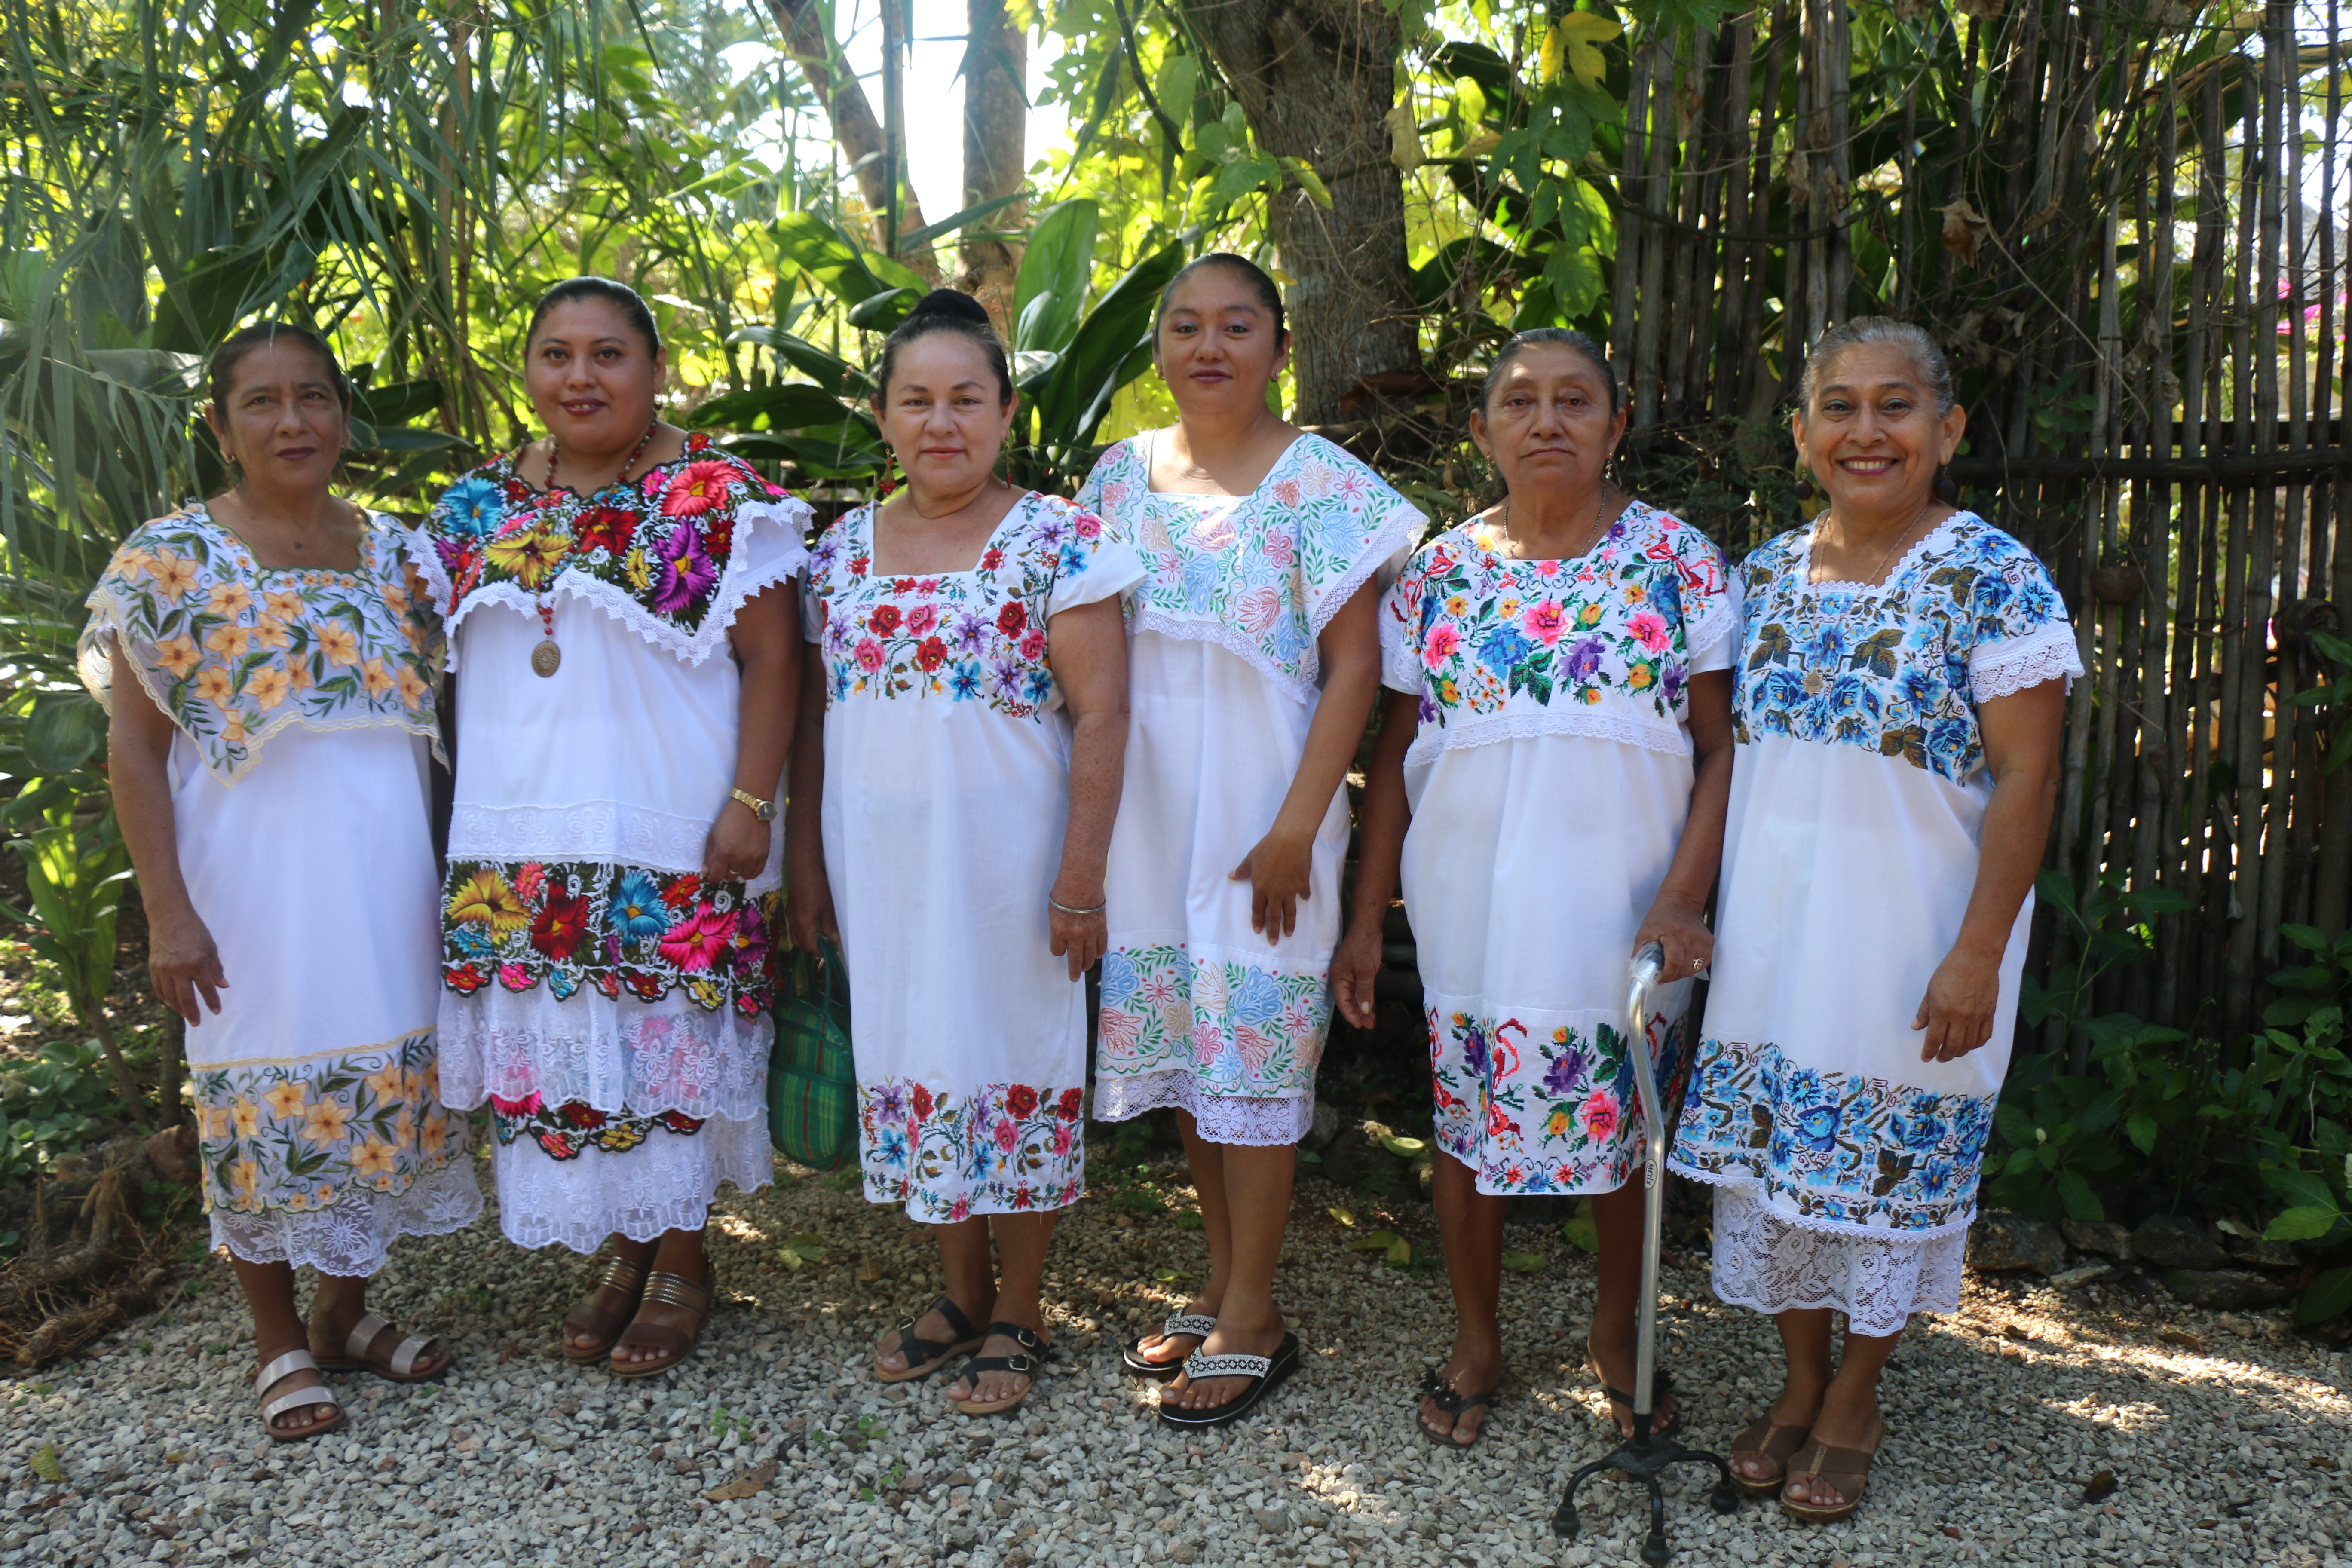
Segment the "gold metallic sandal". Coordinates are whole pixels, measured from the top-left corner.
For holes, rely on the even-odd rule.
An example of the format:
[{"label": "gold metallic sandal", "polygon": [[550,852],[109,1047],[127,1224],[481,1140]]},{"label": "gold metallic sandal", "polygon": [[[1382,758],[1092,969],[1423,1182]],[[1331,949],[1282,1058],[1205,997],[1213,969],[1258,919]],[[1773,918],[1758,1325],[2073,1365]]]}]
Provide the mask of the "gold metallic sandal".
[{"label": "gold metallic sandal", "polygon": [[[609,1260],[595,1286],[562,1320],[563,1355],[572,1363],[584,1365],[604,1360],[633,1320],[646,1287],[646,1264],[629,1261],[616,1255]],[[595,1305],[597,1295],[608,1289],[618,1293],[625,1300],[617,1308],[600,1308]],[[575,1331],[593,1336],[596,1342],[587,1347],[575,1346],[571,1340]]]},{"label": "gold metallic sandal", "polygon": [[646,1305],[679,1306],[698,1314],[691,1330],[633,1319],[615,1342],[614,1351],[625,1346],[652,1349],[660,1353],[654,1360],[624,1363],[614,1359],[609,1365],[614,1375],[625,1378],[641,1378],[665,1373],[690,1357],[701,1329],[708,1321],[715,1304],[715,1269],[706,1258],[703,1281],[698,1284],[669,1270],[652,1270],[638,1305],[640,1315]]}]

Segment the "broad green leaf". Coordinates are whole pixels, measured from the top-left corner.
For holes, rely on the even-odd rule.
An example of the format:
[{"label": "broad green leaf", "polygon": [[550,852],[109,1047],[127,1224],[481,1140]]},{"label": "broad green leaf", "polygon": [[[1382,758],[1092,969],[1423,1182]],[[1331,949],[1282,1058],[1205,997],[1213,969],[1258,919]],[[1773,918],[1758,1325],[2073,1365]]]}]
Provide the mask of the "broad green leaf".
[{"label": "broad green leaf", "polygon": [[1212,200],[1216,206],[1223,207],[1279,177],[1281,164],[1272,154],[1252,150],[1228,163],[1216,174],[1212,188]]},{"label": "broad green leaf", "polygon": [[1394,1232],[1381,1228],[1350,1239],[1345,1244],[1348,1249],[1353,1251],[1384,1251],[1400,1239]]},{"label": "broad green leaf", "polygon": [[1382,1134],[1380,1139],[1381,1146],[1391,1155],[1407,1160],[1416,1159],[1428,1151],[1428,1144],[1425,1140],[1391,1134]]},{"label": "broad green leaf", "polygon": [[1591,1215],[1590,1199],[1580,1202],[1574,1215],[1562,1222],[1559,1231],[1562,1239],[1588,1254],[1598,1253],[1597,1226]]},{"label": "broad green leaf", "polygon": [[1591,12],[1571,12],[1560,19],[1554,29],[1566,38],[1590,45],[1613,40],[1622,35],[1622,25],[1612,18]]},{"label": "broad green leaf", "polygon": [[2299,1326],[2308,1326],[2328,1321],[2352,1308],[2352,1267],[2329,1269],[2317,1275],[2297,1302],[2295,1320]]},{"label": "broad green leaf", "polygon": [[1413,1250],[1410,1242],[1398,1237],[1391,1242],[1384,1252],[1384,1260],[1391,1267],[1410,1267],[1413,1258]]},{"label": "broad green leaf", "polygon": [[2282,1241],[2317,1241],[2330,1233],[2342,1216],[2333,1207],[2298,1206],[2284,1211],[2275,1217],[2263,1231],[2263,1239]]},{"label": "broad green leaf", "polygon": [[1342,1226],[1353,1227],[1356,1224],[1356,1219],[1349,1211],[1337,1206],[1327,1209],[1328,1215]]},{"label": "broad green leaf", "polygon": [[1543,1255],[1514,1251],[1504,1251],[1499,1258],[1500,1265],[1505,1270],[1517,1273],[1532,1273],[1540,1271],[1546,1267],[1547,1259]]},{"label": "broad green leaf", "polygon": [[2097,1223],[2105,1218],[2103,1206],[2082,1174],[2069,1168],[2057,1175],[2056,1188],[2068,1217],[2082,1223]]},{"label": "broad green leaf", "polygon": [[1081,319],[1092,279],[1092,263],[1099,226],[1099,206],[1092,199],[1083,198],[1059,203],[1042,215],[1033,228],[1015,282],[1013,348],[1061,352],[1068,346]]},{"label": "broad green leaf", "polygon": [[799,383],[784,383],[721,395],[702,404],[685,420],[691,427],[745,431],[798,429],[819,425],[837,424],[850,413],[841,401],[815,386]]}]

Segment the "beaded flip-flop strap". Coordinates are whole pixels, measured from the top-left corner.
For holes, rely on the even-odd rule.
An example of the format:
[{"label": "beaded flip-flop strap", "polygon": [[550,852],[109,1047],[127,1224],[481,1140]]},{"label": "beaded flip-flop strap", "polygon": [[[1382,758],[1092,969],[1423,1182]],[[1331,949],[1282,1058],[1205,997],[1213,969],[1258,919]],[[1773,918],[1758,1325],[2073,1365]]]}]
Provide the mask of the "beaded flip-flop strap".
[{"label": "beaded flip-flop strap", "polygon": [[1204,1339],[1215,1329],[1218,1320],[1214,1315],[1192,1312],[1176,1312],[1165,1319],[1162,1327],[1162,1339],[1182,1336]]},{"label": "beaded flip-flop strap", "polygon": [[1185,1358],[1184,1368],[1187,1376],[1196,1383],[1209,1378],[1231,1376],[1265,1378],[1272,1368],[1273,1357],[1234,1352],[1208,1355],[1196,1351]]}]

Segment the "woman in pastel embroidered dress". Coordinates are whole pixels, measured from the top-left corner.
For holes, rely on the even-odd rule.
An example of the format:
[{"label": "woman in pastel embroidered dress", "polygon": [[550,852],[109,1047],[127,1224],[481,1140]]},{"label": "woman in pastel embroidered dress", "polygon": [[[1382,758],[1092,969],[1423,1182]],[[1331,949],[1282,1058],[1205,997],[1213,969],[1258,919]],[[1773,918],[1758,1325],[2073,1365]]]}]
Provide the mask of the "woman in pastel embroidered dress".
[{"label": "woman in pastel embroidered dress", "polygon": [[[1965,426],[1942,354],[1917,327],[1866,317],[1827,331],[1805,363],[1794,440],[1831,504],[1812,524],[1761,546],[1738,571],[1745,623],[1734,710],[1738,742],[1711,997],[1671,1167],[1715,1185],[1714,1285],[1724,1300],[1776,1314],[1788,1362],[1780,1397],[1734,1445],[1735,1475],[1804,1519],[1841,1518],[1858,1506],[1879,1438],[1876,1379],[1912,1311],[1954,1312],[1983,1147],[2009,1058],[2035,875],[2054,805],[2065,682],[2081,669],[2065,607],[2038,560],[2017,541],[1934,493]],[[1842,1360],[1832,1369],[1832,1310],[1848,1314]]]},{"label": "woman in pastel embroidered dress", "polygon": [[[317,1369],[368,1370],[404,1382],[437,1375],[451,1361],[440,1345],[405,1337],[365,1309],[365,1288],[397,1237],[460,1230],[481,1210],[463,1121],[444,1112],[436,1080],[434,881],[426,767],[435,742],[440,630],[415,575],[423,546],[388,516],[365,513],[329,490],[348,428],[348,387],[326,343],[302,328],[257,326],[233,335],[213,356],[207,421],[240,476],[227,492],[140,527],[119,549],[91,595],[81,650],[84,679],[110,711],[110,780],[150,926],[150,969],[160,997],[187,1023],[184,1037],[213,1244],[227,1249],[254,1315],[265,1427],[274,1441],[313,1437],[344,1422]],[[308,1265],[320,1275],[307,1333],[295,1304],[293,1269]]]},{"label": "woman in pastel embroidered dress", "polygon": [[876,1374],[889,1383],[925,1377],[961,1352],[979,1349],[948,1394],[968,1415],[1017,1407],[1043,1355],[1042,1268],[1059,1210],[1083,1195],[1087,1018],[1082,974],[1104,952],[1103,877],[1127,728],[1120,597],[1142,572],[1130,552],[1104,541],[1098,521],[1063,500],[1012,487],[992,471],[1016,407],[1005,356],[982,308],[967,294],[932,292],[887,340],[877,374],[876,414],[908,482],[884,504],[856,508],[825,531],[812,554],[805,605],[809,655],[789,803],[793,940],[814,952],[823,933],[841,940],[853,1003],[866,1197],[937,1228],[946,1294],[876,1346]]},{"label": "woman in pastel embroidered dress", "polygon": [[444,1085],[453,1105],[490,1103],[502,1228],[516,1244],[613,1253],[599,1282],[564,1321],[565,1355],[630,1377],[653,1374],[688,1357],[712,1299],[702,1227],[720,1184],[749,1192],[772,1179],[763,1095],[774,998],[772,929],[782,871],[773,817],[799,683],[793,592],[807,509],[717,447],[656,419],[663,357],[654,320],[633,290],[601,278],[559,283],[539,302],[527,340],[526,384],[549,435],[466,476],[431,514],[457,698],[455,796],[443,892]]},{"label": "woman in pastel embroidered dress", "polygon": [[1176,1425],[1231,1420],[1257,1397],[1247,1376],[1197,1376],[1184,1370],[1189,1354],[1281,1354],[1287,1332],[1272,1288],[1287,1218],[1297,1142],[1312,1123],[1315,1077],[1330,1016],[1328,970],[1341,915],[1339,889],[1349,825],[1343,784],[1378,689],[1377,596],[1420,533],[1423,516],[1356,458],[1270,411],[1267,390],[1288,356],[1280,294],[1264,272],[1241,257],[1213,253],[1189,263],[1165,289],[1157,326],[1154,361],[1180,411],[1175,426],[1113,445],[1076,497],[1118,539],[1138,546],[1150,573],[1133,601],[1129,763],[1112,847],[1095,1115],[1113,1121],[1172,1106],[1184,1139],[1210,1247],[1210,1274],[1185,1310],[1129,1349],[1126,1363],[1139,1375],[1174,1379],[1160,1404]]},{"label": "woman in pastel embroidered dress", "polygon": [[[1719,551],[1696,529],[1610,485],[1605,469],[1627,418],[1613,374],[1589,338],[1549,328],[1514,337],[1493,362],[1471,432],[1500,473],[1506,500],[1421,548],[1385,600],[1381,621],[1388,696],[1369,776],[1360,863],[1349,934],[1334,973],[1349,1019],[1370,1027],[1384,914],[1399,881],[1418,948],[1436,1098],[1434,1193],[1458,1317],[1451,1359],[1425,1380],[1418,1420],[1433,1440],[1462,1447],[1478,1441],[1505,1361],[1497,1311],[1504,1208],[1507,1194],[1591,1194],[1599,1238],[1599,1286],[1587,1352],[1623,1431],[1632,1430],[1643,1150],[1631,1048],[1649,1055],[1666,1099],[1687,1059],[1682,1031],[1692,984],[1713,945],[1702,914],[1718,867],[1731,760],[1729,658],[1738,623]],[[1630,956],[1655,940],[1671,982],[1656,994],[1647,1039],[1627,1040],[1623,1010]],[[1662,1429],[1679,1418],[1663,1379],[1653,1408]]]}]

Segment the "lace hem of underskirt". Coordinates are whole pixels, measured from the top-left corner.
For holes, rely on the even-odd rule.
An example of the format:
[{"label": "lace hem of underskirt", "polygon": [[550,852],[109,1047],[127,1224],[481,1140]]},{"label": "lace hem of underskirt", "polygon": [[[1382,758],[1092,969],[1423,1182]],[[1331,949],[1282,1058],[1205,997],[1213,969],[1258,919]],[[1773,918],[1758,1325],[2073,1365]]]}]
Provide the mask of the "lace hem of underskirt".
[{"label": "lace hem of underskirt", "polygon": [[1202,1139],[1219,1144],[1267,1147],[1297,1144],[1313,1126],[1314,1093],[1263,1098],[1218,1095],[1202,1090],[1192,1071],[1181,1068],[1131,1077],[1097,1077],[1093,1113],[1097,1121],[1120,1122],[1159,1109],[1177,1109],[1192,1113]]},{"label": "lace hem of underskirt", "polygon": [[593,1254],[615,1232],[639,1242],[654,1241],[668,1229],[701,1229],[721,1184],[747,1194],[772,1183],[774,1159],[763,1115],[753,1119],[712,1118],[694,1135],[657,1134],[634,1148],[616,1153],[590,1146],[573,1158],[555,1161],[532,1142],[521,1139],[493,1149],[502,1232],[514,1245],[530,1249],[559,1244],[578,1254]]},{"label": "lace hem of underskirt", "polygon": [[257,1213],[215,1209],[210,1214],[211,1243],[243,1261],[257,1264],[286,1263],[340,1277],[371,1278],[383,1268],[391,1244],[401,1237],[445,1235],[467,1228],[479,1216],[484,1203],[471,1159],[457,1139],[447,1164],[414,1181],[404,1193],[386,1194],[355,1191],[344,1194],[331,1206],[299,1213],[276,1208]]},{"label": "lace hem of underskirt", "polygon": [[1920,1242],[1849,1235],[1832,1236],[1790,1224],[1748,1191],[1718,1186],[1714,1205],[1713,1277],[1715,1292],[1723,1301],[1769,1314],[1795,1310],[1832,1309],[1846,1312],[1852,1332],[1883,1338],[1902,1331],[1913,1312],[1952,1313],[1958,1310],[1966,1243],[1964,1233]]},{"label": "lace hem of underskirt", "polygon": [[769,1016],[745,1017],[731,1009],[706,1010],[681,991],[653,1003],[609,998],[591,988],[559,1001],[543,988],[519,994],[493,986],[467,997],[444,995],[439,1016],[439,1065],[443,1104],[470,1110],[490,1098],[524,1102],[535,1094],[547,1106],[581,1101],[610,1114],[656,1115],[672,1110],[694,1118],[761,1119],[766,1115],[765,1082],[773,1029]]}]

